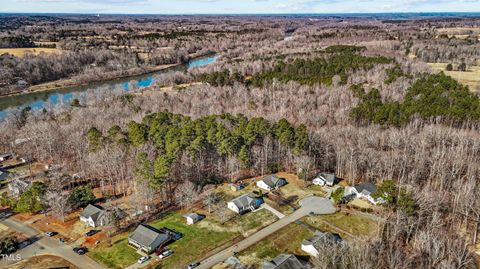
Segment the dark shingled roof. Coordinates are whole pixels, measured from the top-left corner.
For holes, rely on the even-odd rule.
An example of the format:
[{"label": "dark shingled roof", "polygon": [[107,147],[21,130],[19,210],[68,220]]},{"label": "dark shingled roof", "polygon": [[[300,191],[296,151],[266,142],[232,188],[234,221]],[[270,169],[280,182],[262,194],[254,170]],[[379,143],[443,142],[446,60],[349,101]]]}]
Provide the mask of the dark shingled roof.
[{"label": "dark shingled roof", "polygon": [[[284,185],[284,180],[275,175],[269,175],[265,177],[262,180],[265,184],[272,188],[275,188]],[[281,184],[281,185],[278,184],[282,183]]]},{"label": "dark shingled roof", "polygon": [[155,249],[164,243],[170,240],[170,236],[168,233],[158,230],[153,227],[149,226],[150,225],[140,224],[136,229],[128,238],[145,247],[150,247],[151,249]]},{"label": "dark shingled roof", "polygon": [[302,264],[294,255],[288,254],[281,254],[271,261],[267,262],[264,262],[262,269],[301,269],[305,268]]},{"label": "dark shingled roof", "polygon": [[335,174],[331,173],[326,173],[322,172],[317,175],[318,178],[321,178],[325,179],[327,183],[334,184],[335,180]]},{"label": "dark shingled roof", "polygon": [[89,204],[80,214],[81,217],[87,218],[91,217],[94,222],[98,220],[97,219],[105,213],[105,211],[101,208],[95,205]]},{"label": "dark shingled roof", "polygon": [[367,182],[359,185],[355,186],[355,190],[356,189],[358,193],[362,193],[366,195],[370,195],[374,193],[376,190],[376,186],[373,184],[369,182]]},{"label": "dark shingled roof", "polygon": [[316,231],[313,237],[307,240],[302,240],[302,245],[312,245],[316,248],[318,249],[320,245],[326,244],[331,245],[338,243],[342,241],[341,237],[337,234],[335,234],[328,232],[323,233],[325,232]]}]

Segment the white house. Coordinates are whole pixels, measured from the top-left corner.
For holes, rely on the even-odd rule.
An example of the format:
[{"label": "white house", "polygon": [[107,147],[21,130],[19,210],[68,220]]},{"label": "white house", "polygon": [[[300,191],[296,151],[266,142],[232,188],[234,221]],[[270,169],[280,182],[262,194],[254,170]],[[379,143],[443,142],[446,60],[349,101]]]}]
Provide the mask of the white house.
[{"label": "white house", "polygon": [[242,214],[248,211],[253,211],[259,207],[263,202],[263,200],[254,196],[251,194],[245,194],[243,195],[238,197],[234,199],[227,203],[227,207],[231,210],[237,213]]},{"label": "white house", "polygon": [[268,191],[274,190],[279,188],[287,184],[287,182],[285,179],[277,177],[276,175],[268,175],[261,180],[256,182],[256,184],[258,187]]},{"label": "white house", "polygon": [[92,227],[103,226],[107,224],[108,224],[108,216],[106,211],[97,206],[90,204],[80,213],[80,221],[81,221]]},{"label": "white house", "polygon": [[383,203],[383,199],[376,199],[372,197],[372,194],[375,193],[376,189],[377,189],[375,185],[369,182],[368,182],[352,187],[347,187],[345,190],[345,194],[346,196],[351,195],[355,195],[356,198],[364,198],[368,200],[370,202],[375,205]]},{"label": "white house", "polygon": [[205,218],[205,217],[206,216],[195,213],[190,213],[183,216],[187,219],[186,220],[188,225],[190,225],[194,224],[199,221]]},{"label": "white house", "polygon": [[336,178],[335,174],[329,173],[319,173],[313,181],[312,183],[315,185],[324,186],[333,186],[335,183]]},{"label": "white house", "polygon": [[291,254],[280,254],[280,255],[274,258],[273,260],[269,261],[265,261],[262,266],[262,269],[306,269],[305,265],[300,262],[297,257]]},{"label": "white house", "polygon": [[303,240],[301,244],[301,249],[305,252],[314,257],[318,257],[320,249],[325,249],[321,246],[331,246],[334,244],[339,243],[342,241],[341,237],[337,234],[332,234],[334,233],[316,231],[313,237],[307,240]]}]

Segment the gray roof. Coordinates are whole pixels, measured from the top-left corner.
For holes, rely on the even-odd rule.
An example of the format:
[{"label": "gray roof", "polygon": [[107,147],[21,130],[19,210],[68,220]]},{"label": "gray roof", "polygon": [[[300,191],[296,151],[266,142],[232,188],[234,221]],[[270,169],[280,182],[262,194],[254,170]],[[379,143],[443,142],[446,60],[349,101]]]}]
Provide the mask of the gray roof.
[{"label": "gray roof", "polygon": [[170,235],[166,233],[156,229],[148,225],[142,224],[136,228],[136,230],[129,236],[129,240],[133,240],[138,244],[144,247],[148,247],[152,249],[156,249],[158,247],[162,244],[170,240]]},{"label": "gray roof", "polygon": [[238,208],[247,208],[253,205],[253,207],[256,203],[256,197],[253,195],[249,193],[248,193],[231,200],[231,202],[233,202],[237,207]]},{"label": "gray roof", "polygon": [[0,158],[10,157],[13,156],[11,153],[3,153],[5,154],[0,154]]},{"label": "gray roof", "polygon": [[333,184],[335,182],[335,178],[336,178],[335,174],[331,173],[326,173],[322,172],[317,175],[317,178],[322,178],[328,183]]},{"label": "gray roof", "polygon": [[302,240],[302,245],[313,245],[317,249],[319,245],[326,244],[330,244],[338,243],[342,241],[341,237],[337,234],[329,233],[331,232],[326,232],[316,231],[313,237],[307,240]]},{"label": "gray roof", "polygon": [[282,254],[278,256],[273,260],[268,262],[264,262],[263,266],[261,267],[264,269],[303,269],[304,267],[300,261],[293,255],[289,254]]},{"label": "gray roof", "polygon": [[188,213],[190,214],[185,214],[184,217],[186,218],[190,218],[194,220],[195,221],[199,221],[203,219],[204,217],[205,216],[195,213]]},{"label": "gray roof", "polygon": [[9,174],[8,172],[1,170],[0,171],[0,180],[4,180],[8,178]]},{"label": "gray roof", "polygon": [[376,186],[373,184],[369,182],[367,182],[359,185],[355,186],[355,190],[356,189],[358,193],[361,193],[365,195],[369,195],[373,194],[376,190]]},{"label": "gray roof", "polygon": [[269,175],[265,177],[262,180],[264,183],[272,188],[275,188],[284,185],[284,179],[282,179],[275,175]]},{"label": "gray roof", "polygon": [[95,205],[89,204],[80,214],[80,216],[87,218],[89,218],[91,217],[94,222],[98,220],[98,218],[102,216],[105,212],[105,210],[104,210],[99,207]]}]

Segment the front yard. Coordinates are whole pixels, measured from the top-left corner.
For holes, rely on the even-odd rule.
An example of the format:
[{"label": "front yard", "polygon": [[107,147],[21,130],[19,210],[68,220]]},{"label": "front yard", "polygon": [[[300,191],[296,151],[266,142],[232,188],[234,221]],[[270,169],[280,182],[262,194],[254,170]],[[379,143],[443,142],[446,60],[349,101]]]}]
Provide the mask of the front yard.
[{"label": "front yard", "polygon": [[[342,212],[338,212],[338,213],[330,215],[316,216],[308,216],[303,219],[306,223],[316,228],[321,231],[329,231],[335,233],[339,233],[343,237],[347,236],[346,234],[340,231],[341,230],[345,231],[350,234],[354,236],[373,236],[377,231],[378,227],[378,223],[366,217],[358,215],[350,214]],[[340,230],[335,229],[329,225],[325,223],[326,222],[340,229]]]},{"label": "front yard", "polygon": [[305,239],[309,238],[314,235],[309,229],[297,224],[291,224],[269,236],[253,246],[244,251],[241,252],[238,256],[242,263],[251,267],[248,268],[259,268],[263,261],[267,260],[271,260],[280,254],[285,253],[300,255],[306,255],[301,250],[301,242]]},{"label": "front yard", "polygon": [[112,245],[110,248],[107,243],[108,242],[103,242],[99,245],[94,248],[89,249],[88,255],[99,262],[110,268],[125,268],[134,263],[142,256],[136,253],[136,250],[128,245],[128,237],[129,233],[123,233],[112,238]]}]

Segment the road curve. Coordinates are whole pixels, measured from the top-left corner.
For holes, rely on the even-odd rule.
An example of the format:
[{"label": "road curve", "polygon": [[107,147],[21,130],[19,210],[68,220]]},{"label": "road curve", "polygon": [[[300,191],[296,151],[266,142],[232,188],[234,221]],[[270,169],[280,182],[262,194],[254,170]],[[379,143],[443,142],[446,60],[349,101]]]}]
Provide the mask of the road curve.
[{"label": "road curve", "polygon": [[313,196],[303,198],[300,202],[301,208],[291,214],[284,217],[246,238],[242,241],[207,258],[201,261],[198,269],[207,269],[212,267],[215,265],[224,261],[234,254],[246,249],[251,246],[286,226],[312,213],[317,214],[332,214],[336,212],[336,210],[329,199]]},{"label": "road curve", "polygon": [[[70,262],[80,269],[101,269],[106,268],[85,255],[77,255],[68,244],[63,244],[52,238],[43,235],[38,231],[24,223],[10,218],[9,218],[2,221],[1,223],[8,227],[26,235],[27,237],[31,238],[38,237],[37,241],[13,254],[20,254],[22,259],[27,259],[39,255],[49,254],[60,257]],[[8,268],[8,266],[19,261],[0,259],[0,268]]]}]

